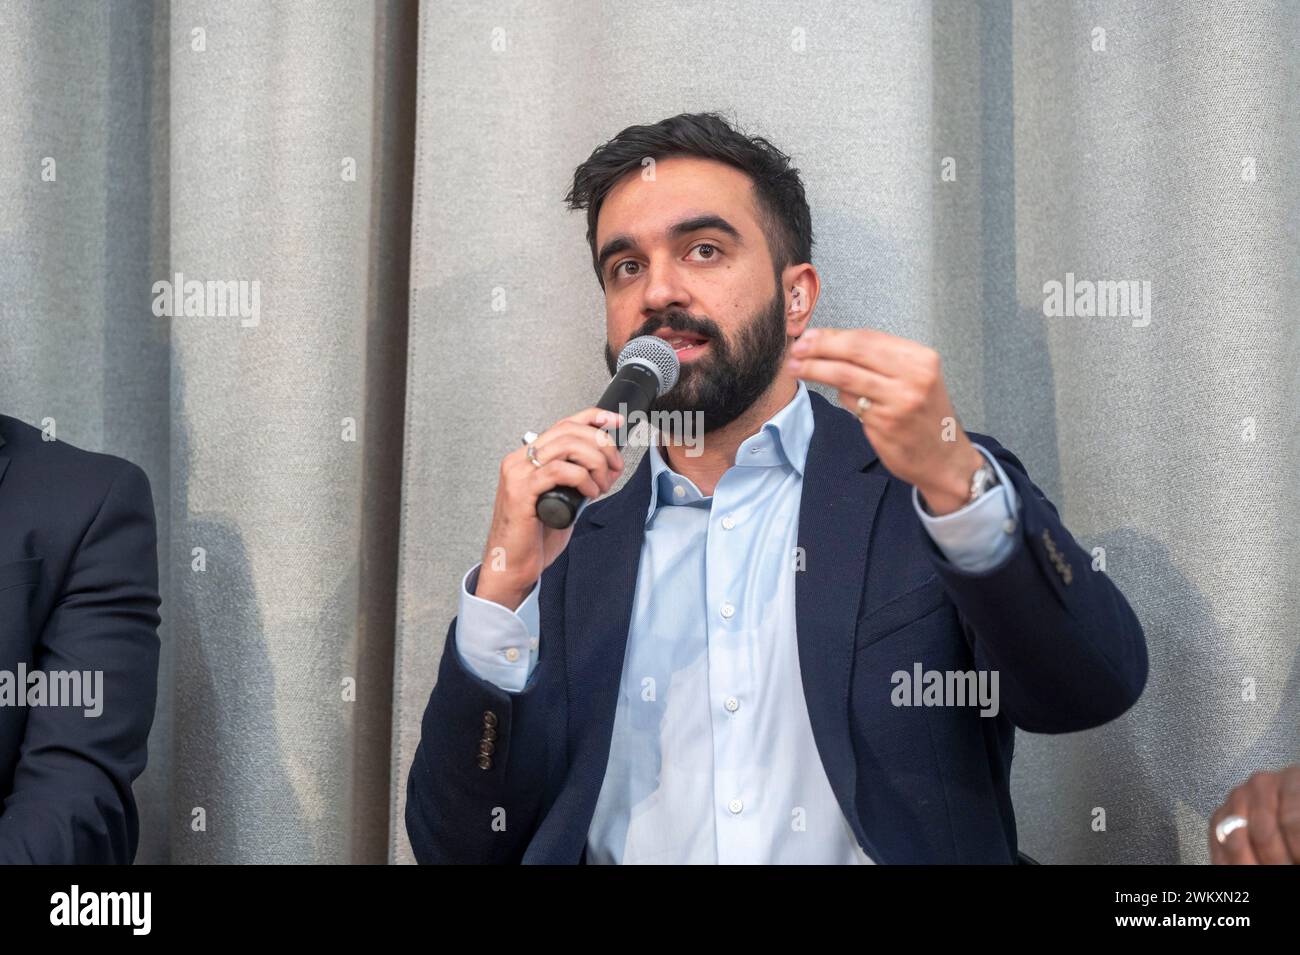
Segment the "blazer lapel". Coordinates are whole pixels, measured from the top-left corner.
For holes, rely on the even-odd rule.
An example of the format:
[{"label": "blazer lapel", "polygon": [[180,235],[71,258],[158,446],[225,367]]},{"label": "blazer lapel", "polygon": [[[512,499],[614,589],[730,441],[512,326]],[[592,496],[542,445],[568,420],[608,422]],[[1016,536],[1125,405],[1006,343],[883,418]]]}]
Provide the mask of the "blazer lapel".
[{"label": "blazer lapel", "polygon": [[591,514],[593,530],[571,541],[565,593],[565,643],[570,712],[569,759],[598,758],[602,777],[607,758],[632,613],[649,499],[650,454],[646,453],[629,484],[600,512]]},{"label": "blazer lapel", "polygon": [[851,734],[849,691],[854,661],[856,622],[867,570],[869,544],[875,515],[888,482],[887,474],[867,471],[878,458],[855,416],[810,390],[815,426],[808,451],[800,507],[796,577],[796,628],[802,682],[813,733],[829,782],[855,834],[874,861],[885,862],[867,839],[856,809],[856,760]]},{"label": "blazer lapel", "polygon": [[569,541],[564,603],[563,636],[566,662],[568,775],[555,803],[530,844],[524,860],[573,864],[579,862],[606,770],[637,581],[650,489],[650,454],[646,452],[628,484],[598,509],[584,511],[593,528]]}]

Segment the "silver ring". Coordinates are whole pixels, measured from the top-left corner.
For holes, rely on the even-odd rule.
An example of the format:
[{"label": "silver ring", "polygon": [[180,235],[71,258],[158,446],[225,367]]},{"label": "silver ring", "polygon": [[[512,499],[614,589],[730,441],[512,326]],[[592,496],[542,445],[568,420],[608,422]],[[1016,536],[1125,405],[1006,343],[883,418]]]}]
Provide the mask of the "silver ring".
[{"label": "silver ring", "polygon": [[526,454],[530,461],[537,467],[541,467],[542,463],[537,459],[534,443],[539,436],[536,432],[530,430],[525,433],[522,438],[522,442],[526,447]]},{"label": "silver ring", "polygon": [[872,403],[870,399],[865,396],[859,396],[857,403],[857,410],[856,415],[861,422],[862,416],[870,407]]},{"label": "silver ring", "polygon": [[1247,826],[1247,820],[1239,815],[1231,815],[1226,817],[1215,826],[1215,835],[1217,840],[1220,844],[1224,844],[1228,836],[1236,830]]}]

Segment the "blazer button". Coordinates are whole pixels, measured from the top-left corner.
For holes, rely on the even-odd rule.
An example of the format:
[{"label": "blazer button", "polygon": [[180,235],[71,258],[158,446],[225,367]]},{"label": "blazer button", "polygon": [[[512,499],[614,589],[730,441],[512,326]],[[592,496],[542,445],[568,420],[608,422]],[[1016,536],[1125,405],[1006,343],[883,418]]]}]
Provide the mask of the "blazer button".
[{"label": "blazer button", "polygon": [[496,715],[493,711],[485,711],[483,714],[483,719],[485,726],[494,727],[498,725],[498,719]]},{"label": "blazer button", "polygon": [[482,733],[482,739],[487,740],[495,740],[497,737],[497,730],[490,726],[484,726]]},{"label": "blazer button", "polygon": [[479,754],[490,756],[494,751],[494,745],[492,741],[485,739],[480,741],[479,746]]},{"label": "blazer button", "polygon": [[490,756],[486,755],[479,755],[477,762],[478,765],[481,770],[487,770],[491,768],[492,764],[492,760]]}]

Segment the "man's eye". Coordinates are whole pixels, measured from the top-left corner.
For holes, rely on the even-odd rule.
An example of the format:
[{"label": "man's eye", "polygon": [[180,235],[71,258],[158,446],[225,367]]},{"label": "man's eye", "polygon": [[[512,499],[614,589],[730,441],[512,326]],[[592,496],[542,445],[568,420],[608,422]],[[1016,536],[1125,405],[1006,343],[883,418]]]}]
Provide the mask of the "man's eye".
[{"label": "man's eye", "polygon": [[[711,243],[705,242],[701,242],[692,247],[691,251],[703,249],[709,250],[710,254],[704,256],[704,261],[710,261],[716,258],[721,251]],[[625,266],[634,266],[639,267],[639,263],[634,260],[626,260],[614,266],[610,274],[616,278],[622,275],[632,274],[620,271]]]}]

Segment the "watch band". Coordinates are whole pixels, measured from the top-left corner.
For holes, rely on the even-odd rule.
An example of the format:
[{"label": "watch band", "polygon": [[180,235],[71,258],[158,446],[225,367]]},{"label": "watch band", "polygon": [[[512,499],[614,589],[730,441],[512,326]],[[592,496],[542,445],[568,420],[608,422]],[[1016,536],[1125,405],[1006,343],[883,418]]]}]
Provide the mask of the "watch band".
[{"label": "watch band", "polygon": [[986,458],[981,465],[972,475],[970,493],[967,504],[973,503],[989,489],[1001,483],[996,471]]},{"label": "watch band", "polygon": [[[969,496],[963,507],[973,503],[991,488],[1000,485],[1001,481],[996,471],[986,457],[982,464],[972,475]],[[931,516],[936,516],[922,496],[919,501],[925,513]]]}]

